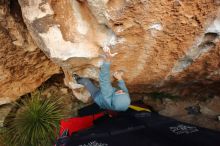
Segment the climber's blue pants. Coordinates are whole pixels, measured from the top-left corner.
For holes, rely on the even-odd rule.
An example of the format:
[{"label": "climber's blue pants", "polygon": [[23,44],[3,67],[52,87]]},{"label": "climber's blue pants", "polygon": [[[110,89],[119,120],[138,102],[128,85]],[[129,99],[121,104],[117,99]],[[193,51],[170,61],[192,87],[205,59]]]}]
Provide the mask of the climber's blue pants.
[{"label": "climber's blue pants", "polygon": [[100,90],[97,86],[92,83],[90,79],[86,78],[82,78],[78,80],[78,83],[84,85],[86,89],[90,92],[92,98],[94,99],[96,94],[99,92],[100,92]]}]

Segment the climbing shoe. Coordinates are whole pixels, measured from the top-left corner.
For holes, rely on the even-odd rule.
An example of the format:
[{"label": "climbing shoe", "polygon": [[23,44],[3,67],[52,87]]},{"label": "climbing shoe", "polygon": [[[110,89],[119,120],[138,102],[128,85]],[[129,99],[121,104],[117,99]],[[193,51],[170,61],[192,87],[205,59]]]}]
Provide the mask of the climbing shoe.
[{"label": "climbing shoe", "polygon": [[79,75],[75,74],[73,74],[73,78],[76,80],[77,84],[80,78],[81,80],[81,77]]}]

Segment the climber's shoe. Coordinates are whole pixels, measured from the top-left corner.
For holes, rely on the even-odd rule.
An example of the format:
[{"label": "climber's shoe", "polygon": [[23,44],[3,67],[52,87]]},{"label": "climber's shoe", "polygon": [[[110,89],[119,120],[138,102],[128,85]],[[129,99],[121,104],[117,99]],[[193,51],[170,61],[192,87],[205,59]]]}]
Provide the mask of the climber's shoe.
[{"label": "climber's shoe", "polygon": [[73,74],[73,78],[76,80],[77,84],[80,78],[81,80],[81,77],[79,75],[75,74]]}]

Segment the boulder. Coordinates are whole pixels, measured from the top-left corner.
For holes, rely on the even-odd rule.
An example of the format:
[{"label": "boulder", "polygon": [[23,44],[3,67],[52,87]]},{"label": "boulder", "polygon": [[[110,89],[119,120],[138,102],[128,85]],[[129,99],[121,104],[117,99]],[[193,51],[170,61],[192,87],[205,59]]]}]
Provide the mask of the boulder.
[{"label": "boulder", "polygon": [[16,100],[21,96],[34,90],[42,84],[46,80],[52,75],[60,72],[60,67],[47,58],[45,54],[39,49],[32,39],[23,21],[19,4],[15,0],[7,1],[0,1],[0,45],[1,43],[0,52],[0,105],[9,103]]},{"label": "boulder", "polygon": [[[120,69],[125,72],[125,80],[131,93],[147,93],[155,91],[168,92],[178,95],[202,96],[207,95],[211,96],[219,94],[220,66],[220,50],[219,46],[220,20],[220,9],[217,1],[209,0],[180,1],[178,0],[173,1],[167,0],[158,1],[136,0],[64,0],[60,1],[54,0],[19,0],[24,21],[33,39],[39,48],[52,60],[63,69],[65,76],[65,81],[66,85],[75,90],[73,85],[72,73],[77,73],[80,75],[98,80],[98,73],[100,65],[102,61],[100,57],[103,53],[103,47],[110,47],[113,53],[117,52],[119,54],[112,60],[112,72]],[[89,96],[80,90],[81,94],[74,93],[78,96],[82,95]]]}]

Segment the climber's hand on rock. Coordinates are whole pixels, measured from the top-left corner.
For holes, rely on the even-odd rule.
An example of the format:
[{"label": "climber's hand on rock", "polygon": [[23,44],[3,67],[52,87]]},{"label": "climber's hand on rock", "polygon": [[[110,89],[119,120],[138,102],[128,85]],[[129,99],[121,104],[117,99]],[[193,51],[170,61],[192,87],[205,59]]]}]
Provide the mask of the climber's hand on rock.
[{"label": "climber's hand on rock", "polygon": [[112,58],[109,52],[105,52],[105,54],[104,58],[106,62],[111,62],[111,58]]},{"label": "climber's hand on rock", "polygon": [[123,80],[122,75],[123,77],[124,73],[123,71],[117,71],[112,75],[118,80]]},{"label": "climber's hand on rock", "polygon": [[110,62],[112,57],[113,57],[119,53],[111,53],[110,48],[106,46],[103,48],[103,50],[105,54],[105,61]]}]

